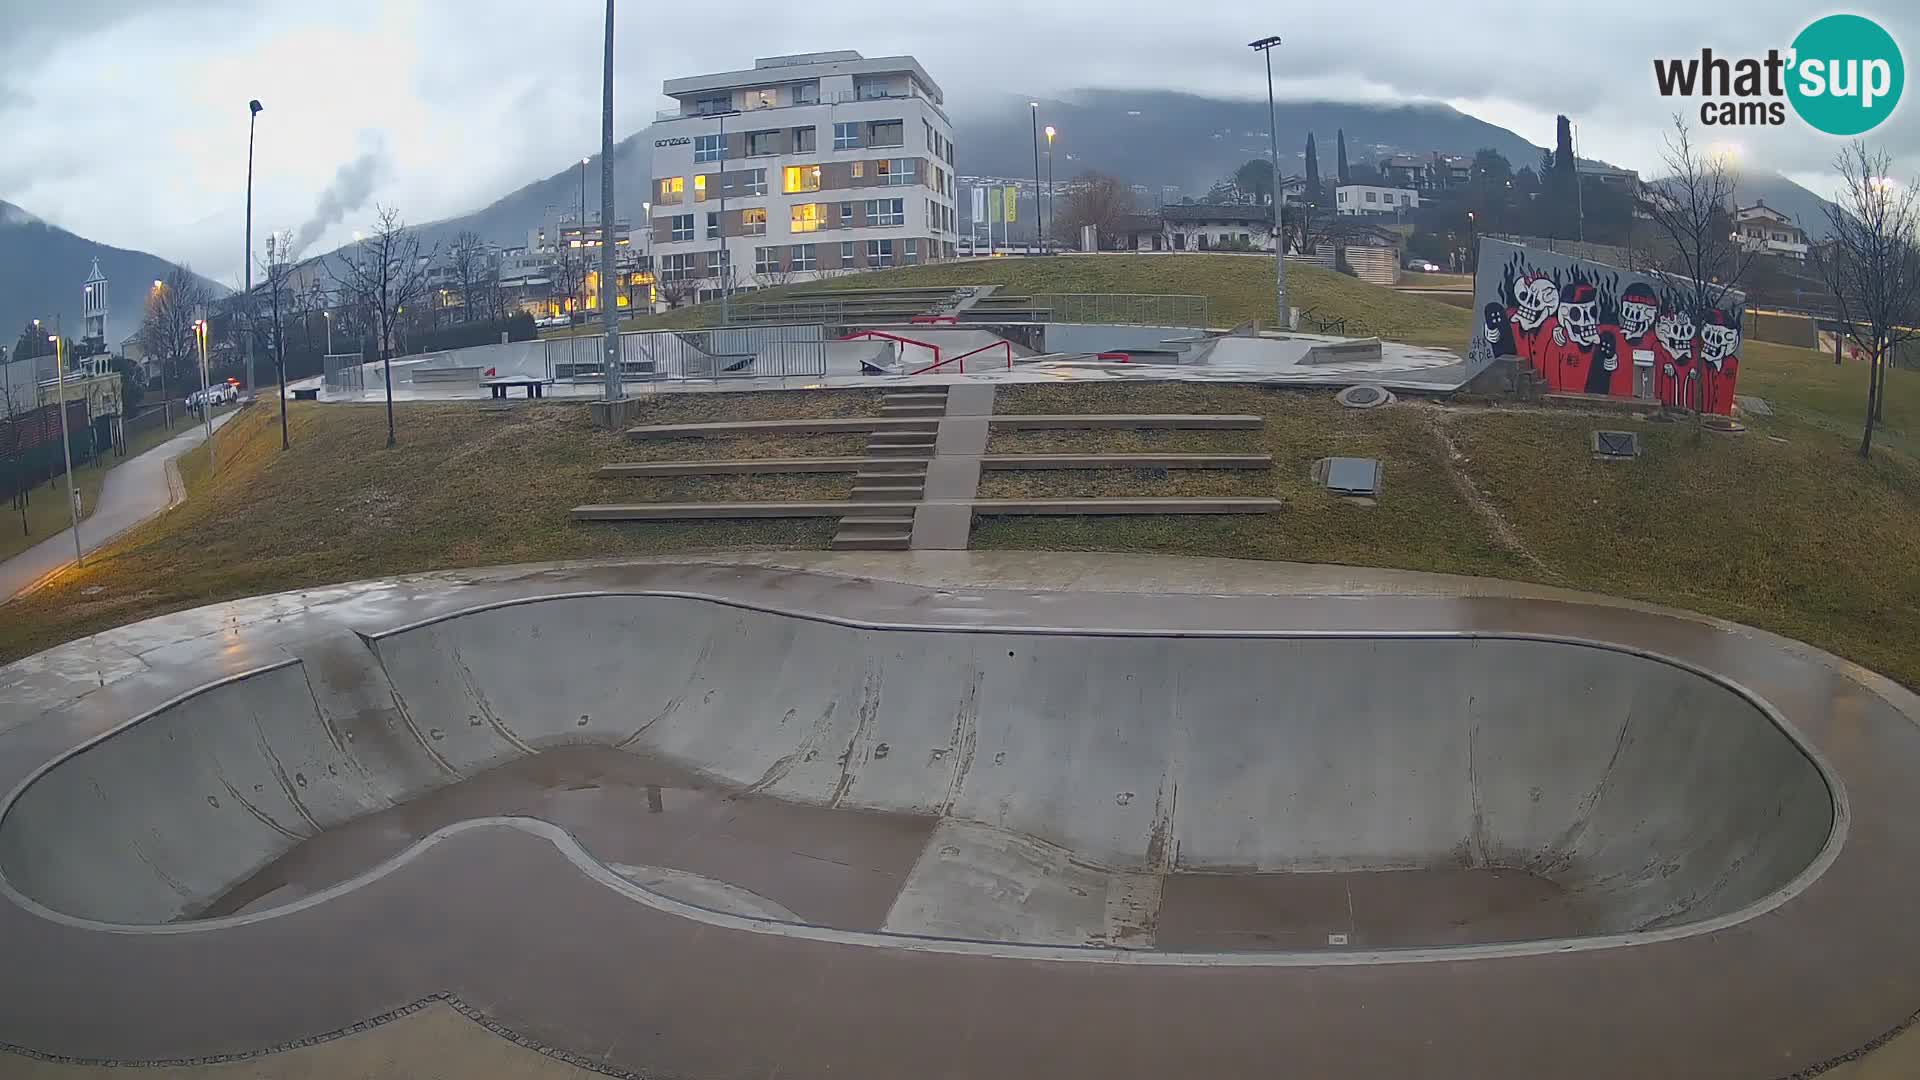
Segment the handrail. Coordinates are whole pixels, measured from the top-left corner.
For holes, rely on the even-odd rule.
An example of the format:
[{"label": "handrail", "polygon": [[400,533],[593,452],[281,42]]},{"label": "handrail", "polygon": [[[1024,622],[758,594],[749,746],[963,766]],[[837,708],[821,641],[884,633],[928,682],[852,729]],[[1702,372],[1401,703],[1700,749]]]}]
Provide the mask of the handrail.
[{"label": "handrail", "polygon": [[[846,341],[862,339],[870,340],[877,338],[913,345],[931,350],[936,362],[928,368],[920,369],[922,372],[941,365],[939,346],[930,343],[909,338],[885,331],[869,329],[842,336],[839,340]],[[908,374],[919,374],[918,370]]]},{"label": "handrail", "polygon": [[908,373],[914,375],[933,370],[947,363],[960,363],[960,372],[965,373],[964,360],[969,357],[996,347],[1004,346],[1006,348],[1007,364],[1008,370],[1012,368],[1011,342],[1004,340],[989,343],[963,354],[943,360],[938,360],[936,351],[936,362],[930,366]]}]

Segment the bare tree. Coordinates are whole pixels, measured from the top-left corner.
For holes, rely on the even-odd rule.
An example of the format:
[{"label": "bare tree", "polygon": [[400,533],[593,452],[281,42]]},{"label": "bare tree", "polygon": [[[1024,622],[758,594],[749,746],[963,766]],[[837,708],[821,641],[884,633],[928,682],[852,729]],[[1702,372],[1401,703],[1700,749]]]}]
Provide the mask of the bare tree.
[{"label": "bare tree", "polygon": [[262,286],[270,309],[270,321],[263,321],[276,370],[283,444],[283,451],[290,448],[287,415],[285,356],[285,325],[281,314],[292,309],[290,281],[295,265],[292,259],[292,232],[269,234],[266,241],[266,258],[258,264],[263,271]]},{"label": "bare tree", "polygon": [[796,273],[790,269],[783,263],[776,263],[769,270],[758,272],[754,275],[756,284],[763,289],[777,288],[791,284],[796,280]]},{"label": "bare tree", "polygon": [[1063,237],[1077,240],[1083,226],[1094,225],[1100,236],[1110,237],[1117,235],[1135,209],[1131,190],[1117,178],[1096,172],[1084,172],[1074,183],[1059,221]]},{"label": "bare tree", "polygon": [[397,208],[376,205],[376,220],[371,235],[338,253],[327,271],[344,295],[353,302],[362,305],[372,325],[383,368],[388,426],[387,447],[396,446],[391,377],[391,359],[400,320],[409,306],[417,307],[427,294],[427,269],[432,253],[422,256],[418,237],[404,225]]},{"label": "bare tree", "polygon": [[487,265],[490,260],[487,247],[476,232],[467,229],[456,236],[448,253],[449,267],[455,280],[462,307],[462,321],[473,321],[480,288],[484,282]]},{"label": "bare tree", "polygon": [[700,284],[699,280],[685,277],[661,278],[657,285],[659,294],[668,304],[671,309],[683,306],[697,294]]},{"label": "bare tree", "polygon": [[582,314],[584,310],[581,295],[585,277],[585,249],[564,246],[557,247],[551,270],[551,296],[572,302],[570,317]]},{"label": "bare tree", "polygon": [[198,348],[195,322],[208,315],[210,295],[204,283],[184,265],[173,270],[149,293],[139,332],[139,339],[145,354],[159,361],[166,424],[171,429],[171,402],[168,378],[178,379],[182,373],[197,364]]},{"label": "bare tree", "polygon": [[1672,286],[1690,296],[1696,320],[1722,305],[1743,279],[1759,251],[1739,244],[1732,223],[1738,181],[1725,156],[1704,153],[1692,144],[1690,130],[1681,114],[1674,115],[1674,130],[1666,139],[1662,159],[1668,176],[1647,186],[1644,208],[1653,223],[1655,234],[1667,243],[1648,268],[1666,273]]},{"label": "bare tree", "polygon": [[1870,456],[1875,422],[1884,419],[1885,374],[1895,349],[1920,335],[1920,193],[1913,182],[1897,183],[1890,175],[1892,159],[1885,151],[1874,151],[1857,141],[1836,157],[1834,167],[1841,178],[1841,189],[1825,209],[1829,243],[1812,247],[1810,260],[1835,299],[1840,335],[1854,342],[1869,361],[1868,396],[1860,456]]}]

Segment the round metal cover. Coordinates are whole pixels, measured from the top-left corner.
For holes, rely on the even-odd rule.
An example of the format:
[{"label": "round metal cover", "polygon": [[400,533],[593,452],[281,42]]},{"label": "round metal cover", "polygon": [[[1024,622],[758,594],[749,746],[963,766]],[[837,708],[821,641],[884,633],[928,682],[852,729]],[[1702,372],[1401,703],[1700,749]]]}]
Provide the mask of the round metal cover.
[{"label": "round metal cover", "polygon": [[1362,384],[1350,387],[1340,392],[1335,398],[1343,405],[1352,408],[1372,408],[1392,402],[1394,398],[1388,391],[1378,386]]}]

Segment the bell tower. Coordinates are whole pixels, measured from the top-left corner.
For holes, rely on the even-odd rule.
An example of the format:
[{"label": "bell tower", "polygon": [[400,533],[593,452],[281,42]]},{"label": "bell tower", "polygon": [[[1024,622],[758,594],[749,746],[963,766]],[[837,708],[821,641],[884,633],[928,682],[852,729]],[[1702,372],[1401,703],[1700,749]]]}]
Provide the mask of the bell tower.
[{"label": "bell tower", "polygon": [[106,321],[109,310],[109,281],[102,272],[97,257],[93,260],[91,270],[83,285],[84,340],[90,341],[97,349],[104,350],[106,343]]}]

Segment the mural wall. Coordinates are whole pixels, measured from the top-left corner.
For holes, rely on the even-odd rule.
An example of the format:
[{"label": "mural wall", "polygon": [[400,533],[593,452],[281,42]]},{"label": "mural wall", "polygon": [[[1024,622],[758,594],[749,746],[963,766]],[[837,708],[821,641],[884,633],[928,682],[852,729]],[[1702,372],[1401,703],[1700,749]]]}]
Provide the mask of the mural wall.
[{"label": "mural wall", "polygon": [[1476,334],[1469,353],[1476,358],[1516,357],[1541,377],[1550,393],[1579,393],[1638,398],[1667,406],[1730,414],[1738,372],[1744,294],[1730,290],[1719,308],[1695,312],[1691,293],[1655,274],[1634,272],[1543,250],[1482,238],[1475,287]]}]

